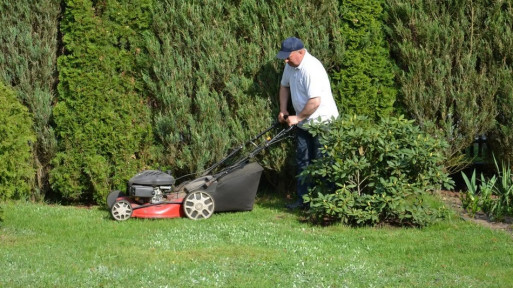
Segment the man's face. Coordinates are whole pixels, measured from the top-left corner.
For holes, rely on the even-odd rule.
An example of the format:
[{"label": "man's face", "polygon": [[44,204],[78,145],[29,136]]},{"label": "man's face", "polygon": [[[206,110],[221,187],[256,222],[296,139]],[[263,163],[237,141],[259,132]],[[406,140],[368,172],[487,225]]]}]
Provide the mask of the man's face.
[{"label": "man's face", "polygon": [[297,50],[290,53],[289,57],[284,60],[286,64],[287,63],[293,67],[298,67],[300,64],[302,60],[304,55],[304,51],[302,50]]}]

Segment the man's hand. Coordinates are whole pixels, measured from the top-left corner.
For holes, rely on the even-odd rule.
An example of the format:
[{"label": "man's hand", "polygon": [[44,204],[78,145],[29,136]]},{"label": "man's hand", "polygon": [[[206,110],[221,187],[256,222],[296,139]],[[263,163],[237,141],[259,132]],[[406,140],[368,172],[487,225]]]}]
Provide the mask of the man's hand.
[{"label": "man's hand", "polygon": [[296,125],[300,122],[299,121],[298,117],[293,115],[289,115],[286,120],[286,121],[289,127],[290,126]]},{"label": "man's hand", "polygon": [[278,116],[278,121],[281,123],[288,123],[287,120],[289,116],[288,113],[280,112]]}]

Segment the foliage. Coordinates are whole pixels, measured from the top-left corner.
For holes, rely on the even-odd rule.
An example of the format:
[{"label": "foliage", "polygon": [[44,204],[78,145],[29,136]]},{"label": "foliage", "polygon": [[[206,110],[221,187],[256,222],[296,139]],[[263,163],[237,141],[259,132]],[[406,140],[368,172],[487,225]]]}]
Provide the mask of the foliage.
[{"label": "foliage", "polygon": [[30,115],[26,108],[19,102],[13,90],[0,82],[0,115],[1,122],[0,123],[0,200],[13,199],[27,199],[30,195],[35,173],[32,163],[30,144],[31,141],[35,141],[35,136],[32,127],[32,123]]},{"label": "foliage", "polygon": [[336,84],[333,88],[335,97],[343,114],[351,114],[366,115],[376,120],[384,116],[388,116],[392,114],[397,91],[394,85],[394,67],[390,58],[388,45],[385,39],[385,34],[383,24],[383,7],[384,1],[348,0],[341,1],[340,8],[341,25],[340,29],[344,42],[336,48],[345,52],[338,70],[333,73]]},{"label": "foliage", "polygon": [[149,1],[110,1],[68,0],[60,27],[63,35],[64,53],[58,60],[59,75],[58,102],[54,109],[54,116],[59,144],[59,150],[52,162],[54,167],[50,176],[52,188],[59,192],[67,200],[82,200],[103,203],[108,192],[112,189],[121,189],[125,187],[125,181],[139,170],[144,165],[151,135],[147,111],[139,75],[140,71],[145,65],[145,57],[141,42],[141,32],[149,27],[151,18]]},{"label": "foliage", "polygon": [[462,171],[462,176],[465,182],[467,189],[461,197],[463,206],[471,215],[475,215],[477,212],[482,211],[490,218],[496,220],[502,220],[505,215],[513,215],[513,174],[510,166],[502,162],[500,167],[495,158],[494,161],[497,174],[494,175],[490,178],[486,178],[482,173],[480,184],[477,184],[476,179],[476,171],[474,170],[470,179]]},{"label": "foliage", "polygon": [[492,48],[486,55],[486,61],[494,63],[493,72],[500,91],[495,95],[495,99],[497,110],[496,124],[488,136],[489,142],[493,148],[495,155],[506,163],[513,163],[513,60],[513,2],[509,1],[492,1],[493,5],[487,5],[487,10],[490,16],[487,22],[488,30],[484,36],[486,40]]},{"label": "foliage", "polygon": [[[497,74],[497,78],[501,85],[500,93],[497,94],[496,101],[498,112],[496,119],[496,124],[488,135],[488,143],[492,148],[495,154],[506,163],[513,163],[513,64],[508,68],[501,69]],[[513,52],[513,44],[510,51]]]},{"label": "foliage", "polygon": [[[450,144],[444,153],[446,167],[452,167],[454,171],[465,164],[461,152],[471,144],[476,136],[484,134],[492,128],[497,113],[494,99],[502,95],[500,78],[496,77],[504,68],[504,61],[494,58],[499,49],[506,51],[502,46],[512,42],[510,38],[500,38],[510,42],[492,41],[505,24],[503,20],[494,16],[497,11],[501,11],[503,6],[512,6],[504,1],[477,0],[473,1],[452,0],[448,1],[421,1],[387,0],[387,16],[386,20],[392,55],[400,69],[396,79],[401,87],[399,99],[412,118],[427,132],[434,137],[441,137]],[[504,10],[501,17],[505,16],[508,12]]]},{"label": "foliage", "polygon": [[[297,36],[301,38],[310,52],[324,62],[326,67],[333,67],[339,58],[340,52],[336,47],[340,40],[338,12],[338,1],[314,1],[300,2],[288,0],[272,1],[250,0],[216,1],[198,1],[155,1],[153,29],[146,37],[146,47],[153,62],[151,67],[144,76],[147,89],[152,96],[153,122],[157,151],[158,166],[171,170],[175,176],[199,172],[228,155],[228,150],[246,141],[272,124],[278,112],[278,91],[283,63],[275,58],[282,40],[290,36]],[[272,184],[287,183],[282,179],[293,179],[293,169],[287,164],[289,143],[282,143],[281,149],[277,147],[266,152],[259,162],[265,166],[267,172],[273,171],[275,176],[266,173],[267,178]]]},{"label": "foliage", "polygon": [[448,145],[443,141],[429,136],[421,132],[417,126],[413,125],[413,121],[402,118],[384,118],[375,125],[369,118],[362,116],[347,116],[333,122],[327,130],[321,126],[314,126],[310,128],[313,134],[319,135],[325,157],[310,165],[304,173],[317,183],[306,199],[310,204],[310,216],[313,221],[340,221],[353,225],[374,225],[383,222],[422,226],[430,224],[443,214],[425,203],[425,196],[431,191],[439,189],[442,184],[449,188],[453,183],[443,169],[443,157],[441,152]]},{"label": "foliage", "polygon": [[36,184],[31,194],[32,199],[41,199],[49,189],[48,179],[49,163],[55,153],[56,142],[53,129],[50,122],[57,80],[56,61],[58,50],[58,28],[61,9],[61,0],[42,0],[38,1],[26,0],[13,1],[7,0],[0,0],[0,21],[2,28],[0,32],[0,80],[13,88],[19,98],[28,109],[33,120],[33,127],[37,140],[32,142],[33,162],[36,174]]}]

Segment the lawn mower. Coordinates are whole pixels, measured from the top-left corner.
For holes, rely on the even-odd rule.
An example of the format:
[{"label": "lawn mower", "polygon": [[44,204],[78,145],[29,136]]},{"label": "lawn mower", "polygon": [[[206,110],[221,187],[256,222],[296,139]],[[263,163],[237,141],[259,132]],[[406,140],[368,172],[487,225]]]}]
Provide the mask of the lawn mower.
[{"label": "lawn mower", "polygon": [[[275,123],[255,137],[235,149],[219,162],[206,169],[198,178],[175,185],[176,180],[171,174],[158,170],[147,170],[140,172],[131,178],[127,184],[126,192],[116,190],[109,193],[106,200],[112,216],[115,220],[120,221],[126,220],[132,217],[137,218],[168,218],[187,217],[194,220],[207,219],[215,212],[236,211],[252,211],[253,205],[263,169],[257,162],[249,161],[260,152],[270,146],[286,138],[296,126],[291,126],[283,129],[274,136],[262,141],[261,138],[268,132],[277,127],[279,123]],[[240,157],[241,152],[250,144],[254,144],[247,155]],[[261,143],[255,145],[255,141]]]}]

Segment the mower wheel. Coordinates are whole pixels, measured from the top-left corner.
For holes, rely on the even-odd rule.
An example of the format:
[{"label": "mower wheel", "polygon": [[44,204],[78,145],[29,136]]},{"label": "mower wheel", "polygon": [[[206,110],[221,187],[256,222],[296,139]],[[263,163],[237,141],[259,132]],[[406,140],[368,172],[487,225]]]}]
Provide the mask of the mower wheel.
[{"label": "mower wheel", "polygon": [[187,217],[193,220],[207,219],[214,213],[215,203],[213,198],[208,192],[199,190],[200,191],[195,191],[188,194],[185,198],[183,204],[184,211]]},{"label": "mower wheel", "polygon": [[109,193],[106,199],[107,204],[109,209],[111,209],[114,204],[115,203],[117,198],[121,197],[126,196],[124,193],[118,190],[114,190]]},{"label": "mower wheel", "polygon": [[114,219],[118,221],[123,221],[128,219],[131,217],[133,210],[131,204],[126,200],[120,200],[115,202],[111,208],[111,214]]}]

